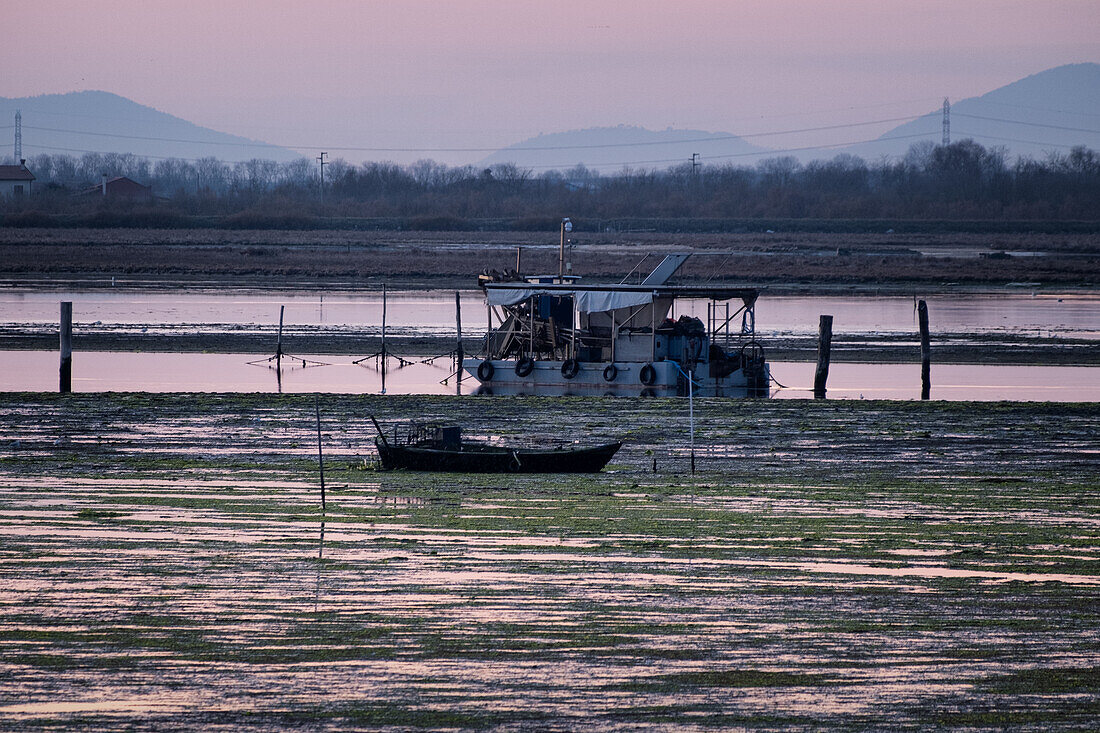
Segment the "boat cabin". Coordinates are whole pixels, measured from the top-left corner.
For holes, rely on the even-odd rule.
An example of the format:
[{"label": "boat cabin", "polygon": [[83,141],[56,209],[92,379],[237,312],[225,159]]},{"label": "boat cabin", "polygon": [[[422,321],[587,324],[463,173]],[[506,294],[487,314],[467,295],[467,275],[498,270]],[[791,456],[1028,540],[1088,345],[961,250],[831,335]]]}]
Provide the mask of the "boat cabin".
[{"label": "boat cabin", "polygon": [[[481,383],[491,382],[501,367],[510,368],[518,379],[537,384],[540,375],[530,376],[537,371],[559,370],[566,383],[601,385],[617,381],[620,372],[633,372],[633,381],[640,389],[660,384],[682,387],[685,379],[713,379],[715,388],[737,372],[741,381],[756,388],[767,382],[763,351],[755,339],[755,305],[758,294],[756,289],[718,286],[675,286],[666,283],[689,255],[670,255],[642,283],[587,284],[574,277],[547,276],[523,277],[511,271],[483,274],[478,281],[486,294],[488,324],[482,361],[472,364]],[[675,313],[676,301],[688,302],[693,313],[705,313],[705,321],[698,316]],[[598,366],[602,379],[580,372],[591,372]]]}]

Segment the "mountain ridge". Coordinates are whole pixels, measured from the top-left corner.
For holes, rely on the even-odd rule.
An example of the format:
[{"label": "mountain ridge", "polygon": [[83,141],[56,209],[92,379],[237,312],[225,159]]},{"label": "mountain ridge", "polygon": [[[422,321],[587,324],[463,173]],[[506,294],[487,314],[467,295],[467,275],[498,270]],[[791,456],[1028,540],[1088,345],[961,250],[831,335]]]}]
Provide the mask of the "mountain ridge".
[{"label": "mountain ridge", "polygon": [[594,167],[620,164],[623,148],[631,148],[630,165],[668,167],[679,162],[689,164],[701,145],[711,146],[709,155],[719,154],[734,157],[768,153],[767,149],[756,146],[731,133],[669,128],[662,131],[654,131],[641,126],[622,124],[615,126],[592,127],[539,135],[501,149],[477,162],[478,166],[511,163],[530,168],[549,168],[568,169],[579,165]]},{"label": "mountain ridge", "polygon": [[[1065,152],[1077,144],[1100,150],[1100,64],[1087,62],[1049,68],[979,95],[951,103],[951,140],[970,138],[987,147],[1008,145],[1010,155],[1042,157],[1052,151]],[[644,147],[625,138],[607,141],[622,148],[634,147],[630,156],[604,156],[557,166],[564,169],[582,162],[585,166],[666,167],[679,160],[690,161],[692,152],[700,152],[704,163],[744,159],[749,165],[767,157],[790,155],[805,163],[844,154],[855,155],[869,162],[884,156],[903,157],[913,143],[926,139],[938,144],[942,141],[942,109],[936,109],[895,127],[869,142],[844,146],[812,147],[792,151],[755,146],[733,133],[686,130],[645,131],[655,137],[670,133],[694,133],[700,138],[732,141],[728,150],[709,147],[704,140],[678,145],[673,137],[666,140],[670,148]],[[548,140],[562,148],[585,154],[589,135],[593,131],[646,129],[622,124],[616,127],[589,128],[533,137],[501,149],[480,161],[481,165],[510,162],[525,167],[541,168],[550,167],[529,148],[550,147]],[[1028,100],[1035,109],[1028,110]],[[1006,119],[1013,113],[1017,119]]]},{"label": "mountain ridge", "polygon": [[217,131],[102,89],[16,98],[0,97],[0,119],[12,121],[17,110],[22,114],[23,158],[39,154],[127,153],[150,158],[185,158],[215,157],[228,162],[261,158],[284,162],[303,157],[295,151],[248,138]]},{"label": "mountain ridge", "polygon": [[[661,169],[691,163],[696,152],[704,165],[728,162],[752,165],[767,157],[791,155],[804,162],[850,153],[871,162],[882,157],[904,157],[911,144],[924,140],[938,145],[942,137],[942,111],[938,108],[892,128],[873,141],[844,146],[787,150],[760,147],[733,133],[671,128],[657,131],[630,124],[585,128],[542,134],[506,146],[472,164],[481,167],[510,163],[536,171],[552,169],[567,171],[579,165],[594,169],[624,168]],[[24,158],[40,153],[81,155],[87,152],[122,152],[155,159],[213,157],[229,162],[258,158],[287,163],[305,157],[296,151],[208,128],[110,92],[90,90],[0,100],[0,120],[13,120],[16,109],[22,109]],[[1100,151],[1100,63],[1085,62],[1064,65],[1040,71],[979,95],[951,102],[951,141],[971,138],[986,147],[1005,147],[1011,157],[1043,157],[1081,145]],[[8,146],[0,160],[11,160]],[[11,129],[14,125],[2,124],[0,129]]]},{"label": "mountain ridge", "polygon": [[[987,147],[1005,145],[1013,156],[1043,157],[1049,152],[1064,152],[1078,144],[1100,151],[1100,63],[1079,63],[1065,65],[1044,70],[976,96],[950,102],[950,140],[955,141],[969,138]],[[899,156],[897,141],[904,138],[907,149],[915,134],[938,143],[942,142],[942,110],[936,110],[892,129],[873,142],[849,147],[843,151],[871,160],[883,154]]]}]

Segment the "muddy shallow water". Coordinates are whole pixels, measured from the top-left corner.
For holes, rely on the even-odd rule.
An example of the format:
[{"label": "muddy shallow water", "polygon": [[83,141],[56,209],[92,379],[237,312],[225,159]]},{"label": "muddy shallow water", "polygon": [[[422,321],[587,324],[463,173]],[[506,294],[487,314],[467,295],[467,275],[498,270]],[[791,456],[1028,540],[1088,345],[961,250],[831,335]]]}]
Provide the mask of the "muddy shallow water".
[{"label": "muddy shallow water", "polygon": [[[697,474],[689,473],[687,412],[678,400],[323,396],[320,401],[327,493],[321,514],[312,396],[258,395],[7,395],[0,397],[0,726],[9,729],[331,728],[620,730],[684,728],[1087,728],[1100,714],[1100,450],[1097,405],[817,402],[700,400],[696,405]],[[461,421],[469,431],[545,441],[563,435],[627,442],[601,475],[475,476],[374,472],[369,413],[387,425],[410,416]]]}]

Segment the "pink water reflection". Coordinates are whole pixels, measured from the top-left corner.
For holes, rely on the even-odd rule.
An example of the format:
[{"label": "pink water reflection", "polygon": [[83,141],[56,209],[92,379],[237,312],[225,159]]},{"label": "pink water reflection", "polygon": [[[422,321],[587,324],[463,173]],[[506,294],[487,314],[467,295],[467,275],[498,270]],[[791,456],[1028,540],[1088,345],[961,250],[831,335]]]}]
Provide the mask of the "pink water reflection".
[{"label": "pink water reflection", "polygon": [[[258,356],[250,354],[158,353],[134,352],[80,352],[74,355],[73,388],[76,392],[138,391],[157,392],[257,392],[382,394],[382,375],[375,362],[355,366],[349,356],[304,356],[326,366],[302,366],[300,361],[285,360],[280,383],[274,369],[248,364]],[[933,364],[931,398],[939,400],[972,400],[1077,401],[1100,402],[1100,367]],[[830,368],[828,396],[834,399],[918,399],[920,391],[920,364],[835,363]],[[0,391],[57,391],[59,354],[52,351],[0,351]],[[471,394],[479,385],[467,376],[459,389],[452,376],[451,361],[443,357],[432,364],[417,363],[398,369],[394,360],[386,374],[386,394]],[[786,387],[773,389],[772,398],[811,398],[815,364],[808,362],[772,362],[773,379]]]},{"label": "pink water reflection", "polygon": [[[56,326],[59,300],[74,302],[74,324],[140,325],[181,327],[216,323],[277,328],[280,306],[285,306],[286,325],[296,327],[322,326],[379,327],[382,317],[382,293],[375,291],[253,291],[175,290],[167,291],[101,290],[48,291],[16,288],[0,291],[0,322]],[[1004,333],[1018,335],[1054,334],[1100,340],[1100,297],[1094,294],[1010,292],[927,296],[933,333]],[[815,334],[820,313],[834,315],[834,333],[917,333],[914,298],[900,295],[783,296],[764,293],[757,304],[757,324],[762,333]],[[387,323],[391,327],[451,333],[455,326],[454,290],[427,291],[391,291],[388,295]],[[463,321],[469,334],[485,327],[485,302],[480,290],[461,291]],[[706,302],[686,300],[677,304],[677,312],[706,317]]]}]

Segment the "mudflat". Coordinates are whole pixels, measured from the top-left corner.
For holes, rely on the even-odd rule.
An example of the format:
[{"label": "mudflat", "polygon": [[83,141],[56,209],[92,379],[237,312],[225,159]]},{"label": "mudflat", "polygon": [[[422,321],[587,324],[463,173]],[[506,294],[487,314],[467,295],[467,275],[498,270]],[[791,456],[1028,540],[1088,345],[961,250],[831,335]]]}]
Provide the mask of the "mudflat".
[{"label": "mudflat", "polygon": [[[395,287],[471,287],[478,273],[487,268],[515,268],[518,246],[523,273],[557,272],[559,240],[555,232],[440,232],[311,230],[302,231],[248,230],[0,228],[0,279],[18,282],[108,283],[112,277],[156,287],[224,282],[272,287],[380,287],[383,281]],[[687,249],[712,255],[690,259],[680,274],[685,282],[715,280],[778,288],[780,292],[822,292],[834,288],[888,290],[920,284],[925,291],[971,286],[996,287],[1023,281],[1046,287],[1094,287],[1100,280],[1100,235],[1088,233],[906,233],[852,234],[791,232],[720,234],[631,232],[578,233],[568,251],[576,273],[592,278],[622,278],[646,256]]]},{"label": "mudflat", "polygon": [[[314,397],[266,395],[86,395],[4,394],[0,395],[1,599],[0,728],[83,727],[301,729],[324,727],[665,729],[691,720],[707,726],[758,728],[1089,728],[1100,715],[1100,447],[1097,404],[695,400],[695,474],[691,468],[687,406],[682,399],[320,396],[326,498],[321,507]],[[387,429],[407,418],[458,421],[471,434],[547,443],[557,440],[624,440],[625,446],[602,474],[521,476],[389,473],[373,469],[371,414]]]}]

